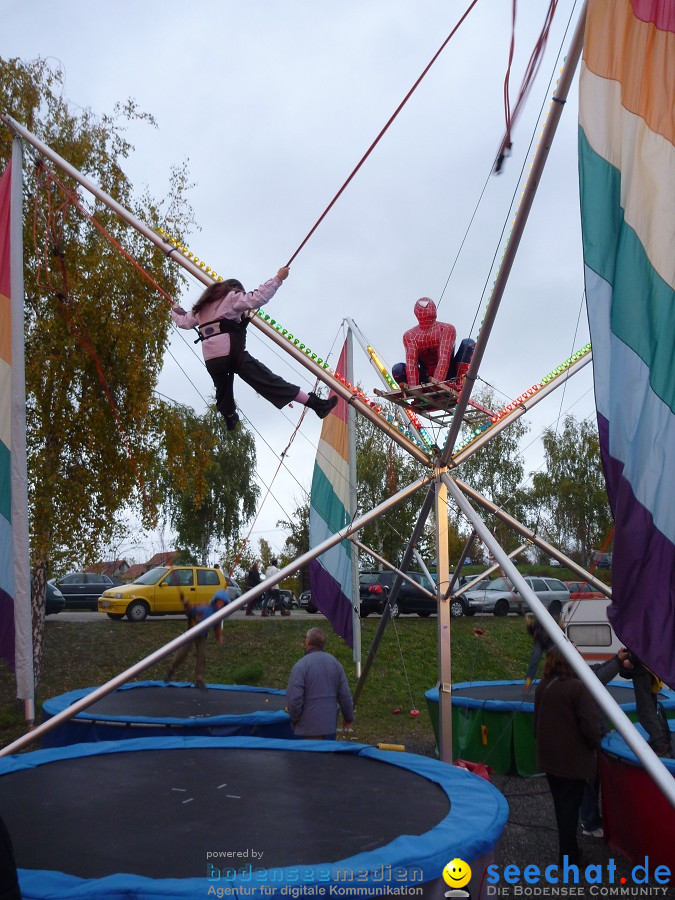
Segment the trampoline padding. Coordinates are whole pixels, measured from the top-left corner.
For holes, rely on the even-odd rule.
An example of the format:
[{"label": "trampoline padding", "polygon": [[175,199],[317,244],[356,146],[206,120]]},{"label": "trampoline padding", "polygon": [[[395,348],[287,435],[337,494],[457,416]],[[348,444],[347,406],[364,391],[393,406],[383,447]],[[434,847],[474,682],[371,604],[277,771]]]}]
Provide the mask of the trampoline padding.
[{"label": "trampoline padding", "polygon": [[470,861],[491,852],[507,819],[507,803],[493,786],[467,772],[430,759],[337,742],[192,737],[129,740],[40,751],[0,760],[0,807],[14,844],[23,897],[203,896],[214,879],[236,888],[256,880],[280,893],[284,883],[333,883],[337,870],[363,873],[363,885],[383,882],[376,874],[390,867],[424,873],[413,882],[437,880],[445,864],[455,856]]}]

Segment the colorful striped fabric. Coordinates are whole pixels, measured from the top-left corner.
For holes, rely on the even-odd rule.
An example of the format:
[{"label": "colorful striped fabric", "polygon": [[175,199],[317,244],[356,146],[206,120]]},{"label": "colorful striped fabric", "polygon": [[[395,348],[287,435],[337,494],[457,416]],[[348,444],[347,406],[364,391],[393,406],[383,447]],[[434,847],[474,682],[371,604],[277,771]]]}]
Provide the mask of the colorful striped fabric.
[{"label": "colorful striped fabric", "polygon": [[[310,547],[314,547],[346,526],[350,521],[349,502],[348,406],[340,397],[336,406],[324,420],[315,465],[311,491],[309,529]],[[352,544],[346,539],[310,563],[310,579],[313,603],[330,621],[336,633],[342,637],[349,646],[353,646],[351,570]],[[336,369],[338,373],[345,373],[347,348],[345,343]]]},{"label": "colorful striped fabric", "polygon": [[14,569],[11,505],[11,446],[12,384],[10,258],[11,162],[0,179],[0,656],[13,671],[15,662],[14,595]]},{"label": "colorful striped fabric", "polygon": [[675,73],[675,0],[589,0],[580,88],[579,139],[581,207],[587,301],[593,349],[597,413],[605,473],[615,524],[610,619],[619,638],[668,684],[675,685]]}]

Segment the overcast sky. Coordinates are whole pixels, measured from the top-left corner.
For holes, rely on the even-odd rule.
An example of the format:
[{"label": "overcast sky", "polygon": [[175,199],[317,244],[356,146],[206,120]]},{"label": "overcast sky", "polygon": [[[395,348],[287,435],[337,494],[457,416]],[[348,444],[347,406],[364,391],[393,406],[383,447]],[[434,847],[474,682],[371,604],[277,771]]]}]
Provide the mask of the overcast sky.
[{"label": "overcast sky", "polygon": [[[250,290],[269,278],[288,260],[468,6],[468,0],[341,0],[200,0],[190,3],[119,0],[113,5],[67,0],[48,5],[37,0],[5,0],[0,50],[3,57],[50,58],[65,71],[64,95],[71,104],[103,113],[130,96],[157,119],[157,129],[138,124],[128,132],[135,149],[126,171],[139,193],[146,185],[156,198],[167,194],[170,166],[187,160],[194,187],[190,194],[199,228],[187,241],[193,252],[224,277],[238,277]],[[402,358],[401,334],[415,322],[411,311],[418,296],[440,299],[440,318],[455,324],[459,337],[476,336],[494,276],[493,257],[501,258],[514,197],[519,197],[551,95],[549,80],[557,78],[581,4],[560,0],[541,70],[513,134],[514,152],[499,177],[489,175],[504,129],[503,90],[510,40],[511,0],[480,0],[350,186],[299,255],[268,311],[321,356],[339,354],[344,316],[351,316],[390,365]],[[588,340],[579,220],[577,161],[577,83],[575,79],[480,373],[509,402]],[[280,550],[286,535],[275,526],[309,487],[321,422],[309,412],[259,517],[252,538],[264,537]],[[262,496],[267,490],[302,408],[279,412],[241,383],[236,388],[239,405],[256,433]],[[200,409],[213,387],[188,333],[174,335],[158,389],[167,396]],[[541,463],[540,432],[568,410],[583,419],[593,412],[591,366],[567,385],[538,406],[525,447],[529,470]],[[513,103],[544,16],[546,3],[520,3],[510,92]],[[310,391],[310,375],[249,328],[249,350],[281,374]],[[122,555],[141,559],[171,537],[152,533],[137,548],[138,535],[131,533]],[[381,384],[358,347],[355,375],[368,392]],[[202,287],[192,280],[183,305],[193,303]]]}]

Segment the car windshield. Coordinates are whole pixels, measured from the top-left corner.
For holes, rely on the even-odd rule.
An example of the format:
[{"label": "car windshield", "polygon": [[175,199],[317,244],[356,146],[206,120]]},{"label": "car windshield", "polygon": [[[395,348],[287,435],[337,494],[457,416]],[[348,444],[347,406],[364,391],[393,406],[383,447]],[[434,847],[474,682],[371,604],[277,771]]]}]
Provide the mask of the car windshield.
[{"label": "car windshield", "polygon": [[511,583],[505,578],[497,578],[489,583],[486,589],[488,590],[503,591],[512,591],[513,589]]},{"label": "car windshield", "polygon": [[144,584],[146,585],[155,583],[169,571],[169,567],[155,567],[137,578],[134,582],[136,584]]}]

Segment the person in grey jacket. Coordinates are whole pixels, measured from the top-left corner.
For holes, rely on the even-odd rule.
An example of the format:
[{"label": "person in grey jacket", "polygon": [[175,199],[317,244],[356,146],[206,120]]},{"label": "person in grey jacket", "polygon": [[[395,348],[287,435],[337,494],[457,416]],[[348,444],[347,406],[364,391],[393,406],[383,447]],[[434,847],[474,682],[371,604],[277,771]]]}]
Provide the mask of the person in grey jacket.
[{"label": "person in grey jacket", "polygon": [[325,637],[321,629],[314,627],[307,632],[305,640],[305,656],[295,664],[291,672],[286,692],[287,706],[295,734],[305,739],[332,739],[336,738],[338,706],[342,712],[345,728],[350,729],[354,718],[353,701],[343,667],[335,657],[324,651]]}]

